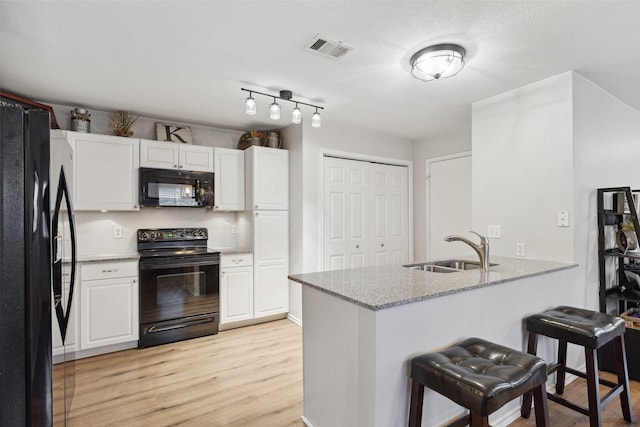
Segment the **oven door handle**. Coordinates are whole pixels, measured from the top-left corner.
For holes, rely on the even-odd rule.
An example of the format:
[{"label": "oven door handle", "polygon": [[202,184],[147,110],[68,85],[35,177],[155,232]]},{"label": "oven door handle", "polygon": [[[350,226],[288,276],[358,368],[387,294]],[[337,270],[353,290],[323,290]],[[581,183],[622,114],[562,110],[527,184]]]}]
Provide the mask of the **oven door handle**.
[{"label": "oven door handle", "polygon": [[165,326],[161,326],[157,325],[152,326],[146,330],[146,333],[162,332],[172,330],[199,325],[202,324],[211,323],[215,321],[215,317],[208,317],[205,319],[203,319]]},{"label": "oven door handle", "polygon": [[198,261],[192,260],[156,260],[152,261],[148,260],[141,260],[138,267],[142,270],[154,270],[163,269],[184,267],[205,266],[214,266],[220,264],[219,258],[215,259],[202,260]]}]

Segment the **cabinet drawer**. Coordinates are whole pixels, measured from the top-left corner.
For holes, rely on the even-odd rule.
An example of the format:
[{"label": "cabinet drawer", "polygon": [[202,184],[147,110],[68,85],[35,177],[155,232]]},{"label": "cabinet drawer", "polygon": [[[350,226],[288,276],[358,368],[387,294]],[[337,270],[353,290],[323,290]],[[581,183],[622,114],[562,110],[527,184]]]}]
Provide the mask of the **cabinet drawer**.
[{"label": "cabinet drawer", "polygon": [[117,262],[105,262],[81,264],[81,277],[83,281],[88,280],[92,280],[103,279],[138,276],[138,261],[126,261],[124,262],[121,261]]},{"label": "cabinet drawer", "polygon": [[253,253],[242,253],[240,254],[235,254],[221,255],[221,268],[236,267],[249,266],[253,265]]}]

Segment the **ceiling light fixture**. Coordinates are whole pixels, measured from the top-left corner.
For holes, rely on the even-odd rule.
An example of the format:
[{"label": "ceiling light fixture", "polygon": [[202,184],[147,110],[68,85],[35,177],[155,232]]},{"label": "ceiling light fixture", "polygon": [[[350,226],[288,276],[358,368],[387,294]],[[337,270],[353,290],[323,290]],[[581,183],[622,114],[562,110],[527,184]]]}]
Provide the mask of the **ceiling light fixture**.
[{"label": "ceiling light fixture", "polygon": [[276,96],[269,94],[242,88],[240,89],[243,91],[249,92],[249,96],[245,101],[245,110],[247,114],[252,115],[256,114],[256,104],[255,100],[252,96],[252,94],[258,94],[272,98],[274,102],[269,105],[270,118],[277,121],[280,117],[280,105],[275,101],[278,99],[290,102],[295,103],[295,107],[292,111],[292,123],[297,124],[302,123],[302,113],[298,105],[305,105],[316,109],[312,117],[312,127],[320,127],[321,123],[320,113],[317,111],[325,108],[319,106],[299,101],[292,100],[292,92],[288,90],[282,90],[279,92],[280,96]]},{"label": "ceiling light fixture", "polygon": [[465,49],[459,45],[453,44],[439,44],[424,48],[414,54],[410,60],[412,75],[416,78],[423,81],[431,81],[454,76],[460,72],[464,66]]}]

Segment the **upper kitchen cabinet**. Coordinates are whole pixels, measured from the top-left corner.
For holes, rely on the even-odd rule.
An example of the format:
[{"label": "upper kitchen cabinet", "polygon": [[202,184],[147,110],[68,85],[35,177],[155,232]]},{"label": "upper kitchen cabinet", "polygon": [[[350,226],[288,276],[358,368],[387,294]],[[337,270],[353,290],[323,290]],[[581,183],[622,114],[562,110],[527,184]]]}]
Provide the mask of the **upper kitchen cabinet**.
[{"label": "upper kitchen cabinet", "polygon": [[244,151],[235,149],[219,148],[214,148],[214,163],[215,167],[214,188],[214,210],[229,211],[243,211],[245,208],[245,178]]},{"label": "upper kitchen cabinet", "polygon": [[75,210],[117,210],[121,211],[134,210],[139,210],[138,201],[139,140],[105,135],[74,132],[65,132],[68,140],[73,148],[73,165],[74,183],[72,193]]},{"label": "upper kitchen cabinet", "polygon": [[289,204],[289,154],[287,150],[256,146],[252,146],[245,151],[246,189],[246,207],[255,210],[288,210]]},{"label": "upper kitchen cabinet", "polygon": [[147,140],[140,140],[140,167],[167,169],[182,169],[190,171],[214,172],[214,159],[212,147],[189,144],[185,144]]}]

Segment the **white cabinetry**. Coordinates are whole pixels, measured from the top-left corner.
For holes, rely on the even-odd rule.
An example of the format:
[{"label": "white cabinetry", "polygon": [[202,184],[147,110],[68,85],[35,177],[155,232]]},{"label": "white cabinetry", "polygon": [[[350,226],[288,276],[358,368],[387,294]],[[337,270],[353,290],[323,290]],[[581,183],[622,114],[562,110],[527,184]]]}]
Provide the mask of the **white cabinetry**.
[{"label": "white cabinetry", "polygon": [[244,151],[240,150],[223,148],[214,148],[214,163],[215,167],[214,188],[214,199],[215,201],[214,210],[231,211],[243,211],[245,208],[245,178]]},{"label": "white cabinetry", "polygon": [[256,210],[288,210],[289,206],[289,154],[287,150],[253,146],[245,150],[245,156],[247,207]]},{"label": "white cabinetry", "polygon": [[[53,295],[52,298],[52,352],[53,356],[58,356],[66,353],[67,354],[73,353],[79,350],[78,342],[79,344],[78,334],[79,330],[78,325],[79,316],[78,309],[79,287],[76,286],[72,301],[67,327],[65,341],[63,346],[60,329],[53,304]],[[63,296],[69,296],[69,281],[71,264],[63,264]],[[68,301],[64,299],[60,302],[64,305],[65,312]]]},{"label": "white cabinetry", "polygon": [[138,210],[138,190],[139,144],[138,139],[131,139],[105,135],[71,132],[65,132],[74,152],[73,173],[74,173],[73,200],[75,210]]},{"label": "white cabinetry", "polygon": [[192,171],[213,172],[213,147],[188,144],[184,144],[146,140],[140,140],[140,167],[167,169],[181,169]]},{"label": "white cabinetry", "polygon": [[289,176],[288,151],[279,149],[253,146],[245,150],[245,166],[247,190],[247,208],[252,209],[243,214],[238,226],[247,226],[248,245],[254,249],[254,318],[258,319],[287,313],[289,309],[289,283],[287,278],[289,271],[289,238],[288,215]]},{"label": "white cabinetry", "polygon": [[138,270],[137,261],[120,261],[114,262],[87,263],[81,266],[81,349],[84,350],[104,346],[134,341],[138,340]]},{"label": "white cabinetry", "polygon": [[251,320],[254,316],[253,257],[252,253],[241,253],[243,254],[221,255],[221,262],[220,283],[221,313],[220,320],[221,326],[228,323]]},{"label": "white cabinetry", "polygon": [[254,211],[254,316],[258,318],[288,312],[289,308],[288,261],[289,254],[288,247],[288,211]]}]

